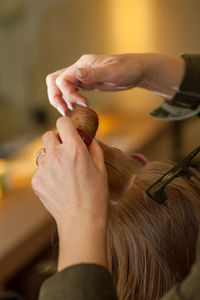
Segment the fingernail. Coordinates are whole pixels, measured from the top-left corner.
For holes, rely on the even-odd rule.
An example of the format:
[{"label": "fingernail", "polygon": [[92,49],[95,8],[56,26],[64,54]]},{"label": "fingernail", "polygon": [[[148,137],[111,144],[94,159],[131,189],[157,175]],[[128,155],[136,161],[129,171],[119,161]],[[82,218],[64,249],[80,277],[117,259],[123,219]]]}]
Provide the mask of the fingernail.
[{"label": "fingernail", "polygon": [[73,107],[71,103],[69,102],[67,102],[68,106],[70,110],[73,110]]},{"label": "fingernail", "polygon": [[62,116],[66,116],[64,112],[61,107],[56,107],[56,108],[58,111]]},{"label": "fingernail", "polygon": [[82,78],[86,78],[88,74],[87,70],[78,68],[77,71],[78,76]]},{"label": "fingernail", "polygon": [[63,95],[62,97],[64,101],[65,101],[67,105],[70,110],[73,110],[73,107],[71,103],[67,100],[66,99]]},{"label": "fingernail", "polygon": [[82,102],[79,102],[78,100],[77,104],[84,107],[88,107],[86,106],[88,105]]}]

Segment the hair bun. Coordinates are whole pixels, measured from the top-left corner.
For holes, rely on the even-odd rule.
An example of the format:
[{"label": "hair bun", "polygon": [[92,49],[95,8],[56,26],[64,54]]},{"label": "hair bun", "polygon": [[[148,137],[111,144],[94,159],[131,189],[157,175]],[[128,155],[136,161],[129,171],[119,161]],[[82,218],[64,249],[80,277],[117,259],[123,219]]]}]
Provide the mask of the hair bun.
[{"label": "hair bun", "polygon": [[98,117],[98,116],[95,111],[87,107],[79,107],[72,112],[71,117],[72,120],[74,124],[82,139],[85,143],[88,147],[89,146],[93,138],[95,137],[99,122]]}]

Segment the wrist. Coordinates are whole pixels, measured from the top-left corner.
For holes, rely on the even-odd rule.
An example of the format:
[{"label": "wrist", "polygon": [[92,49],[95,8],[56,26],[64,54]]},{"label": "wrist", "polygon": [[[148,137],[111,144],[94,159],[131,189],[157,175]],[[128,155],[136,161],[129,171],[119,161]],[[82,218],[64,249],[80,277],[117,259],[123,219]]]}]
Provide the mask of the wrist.
[{"label": "wrist", "polygon": [[71,216],[66,216],[58,218],[57,219],[56,221],[58,230],[60,233],[69,231],[73,230],[77,230],[79,228],[85,228],[85,230],[92,228],[95,230],[105,230],[107,226],[107,215],[105,216],[85,216],[82,214],[83,215]]},{"label": "wrist", "polygon": [[183,58],[179,56],[173,56],[158,54],[140,54],[142,55],[140,60],[141,64],[141,71],[143,75],[140,83],[138,86],[149,90],[167,99],[172,99],[175,94],[179,88],[184,76],[185,70],[185,63]]},{"label": "wrist", "polygon": [[71,265],[82,263],[93,263],[101,265],[105,267],[107,266],[107,262],[106,231],[107,231],[106,226],[107,222],[102,220],[97,222],[89,220],[72,220],[68,220],[58,224],[59,246],[59,250],[58,271]]}]

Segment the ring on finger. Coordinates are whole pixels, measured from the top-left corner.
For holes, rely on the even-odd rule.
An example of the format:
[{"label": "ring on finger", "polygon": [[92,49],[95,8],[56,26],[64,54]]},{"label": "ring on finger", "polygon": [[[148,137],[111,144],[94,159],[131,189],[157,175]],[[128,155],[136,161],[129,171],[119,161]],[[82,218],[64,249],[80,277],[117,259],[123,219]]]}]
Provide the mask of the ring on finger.
[{"label": "ring on finger", "polygon": [[40,148],[36,153],[35,161],[37,166],[38,166],[39,157],[42,155],[45,155],[46,153],[46,152],[45,148]]}]

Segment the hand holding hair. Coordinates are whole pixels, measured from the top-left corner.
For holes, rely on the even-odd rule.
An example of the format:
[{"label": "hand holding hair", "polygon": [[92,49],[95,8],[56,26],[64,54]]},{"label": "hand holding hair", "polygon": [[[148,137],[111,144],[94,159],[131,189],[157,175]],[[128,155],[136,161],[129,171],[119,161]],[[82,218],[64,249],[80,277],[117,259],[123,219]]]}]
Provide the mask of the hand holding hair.
[{"label": "hand holding hair", "polygon": [[[54,132],[50,131],[44,134],[43,141],[46,152],[38,161],[38,169],[32,179],[32,186],[38,196],[57,223],[60,241],[59,258],[59,270],[69,265],[81,262],[94,262],[106,266],[106,248],[105,243],[108,201],[108,192],[107,175],[104,162],[103,152],[99,145],[93,138],[96,132],[98,120],[95,113],[90,110],[82,108],[73,113],[72,120],[68,117],[62,117],[58,119],[56,124],[58,134]],[[87,149],[73,123],[75,123],[81,131],[86,133],[92,141]],[[82,127],[83,123],[87,124],[87,117],[93,121],[93,130],[89,130],[88,126]],[[78,114],[82,114],[82,118],[78,118]],[[66,254],[65,248],[68,249]],[[82,123],[81,119],[85,120]]]},{"label": "hand holding hair", "polygon": [[145,53],[140,54],[101,55],[84,55],[72,65],[68,67],[48,75],[46,79],[49,99],[50,103],[64,116],[70,108],[72,111],[75,103],[84,106],[88,105],[85,97],[78,92],[84,90],[113,91],[125,90],[136,87],[144,88],[154,92],[168,99],[172,98],[176,92],[183,78],[185,66],[184,61],[182,57],[171,56],[159,54]]}]

